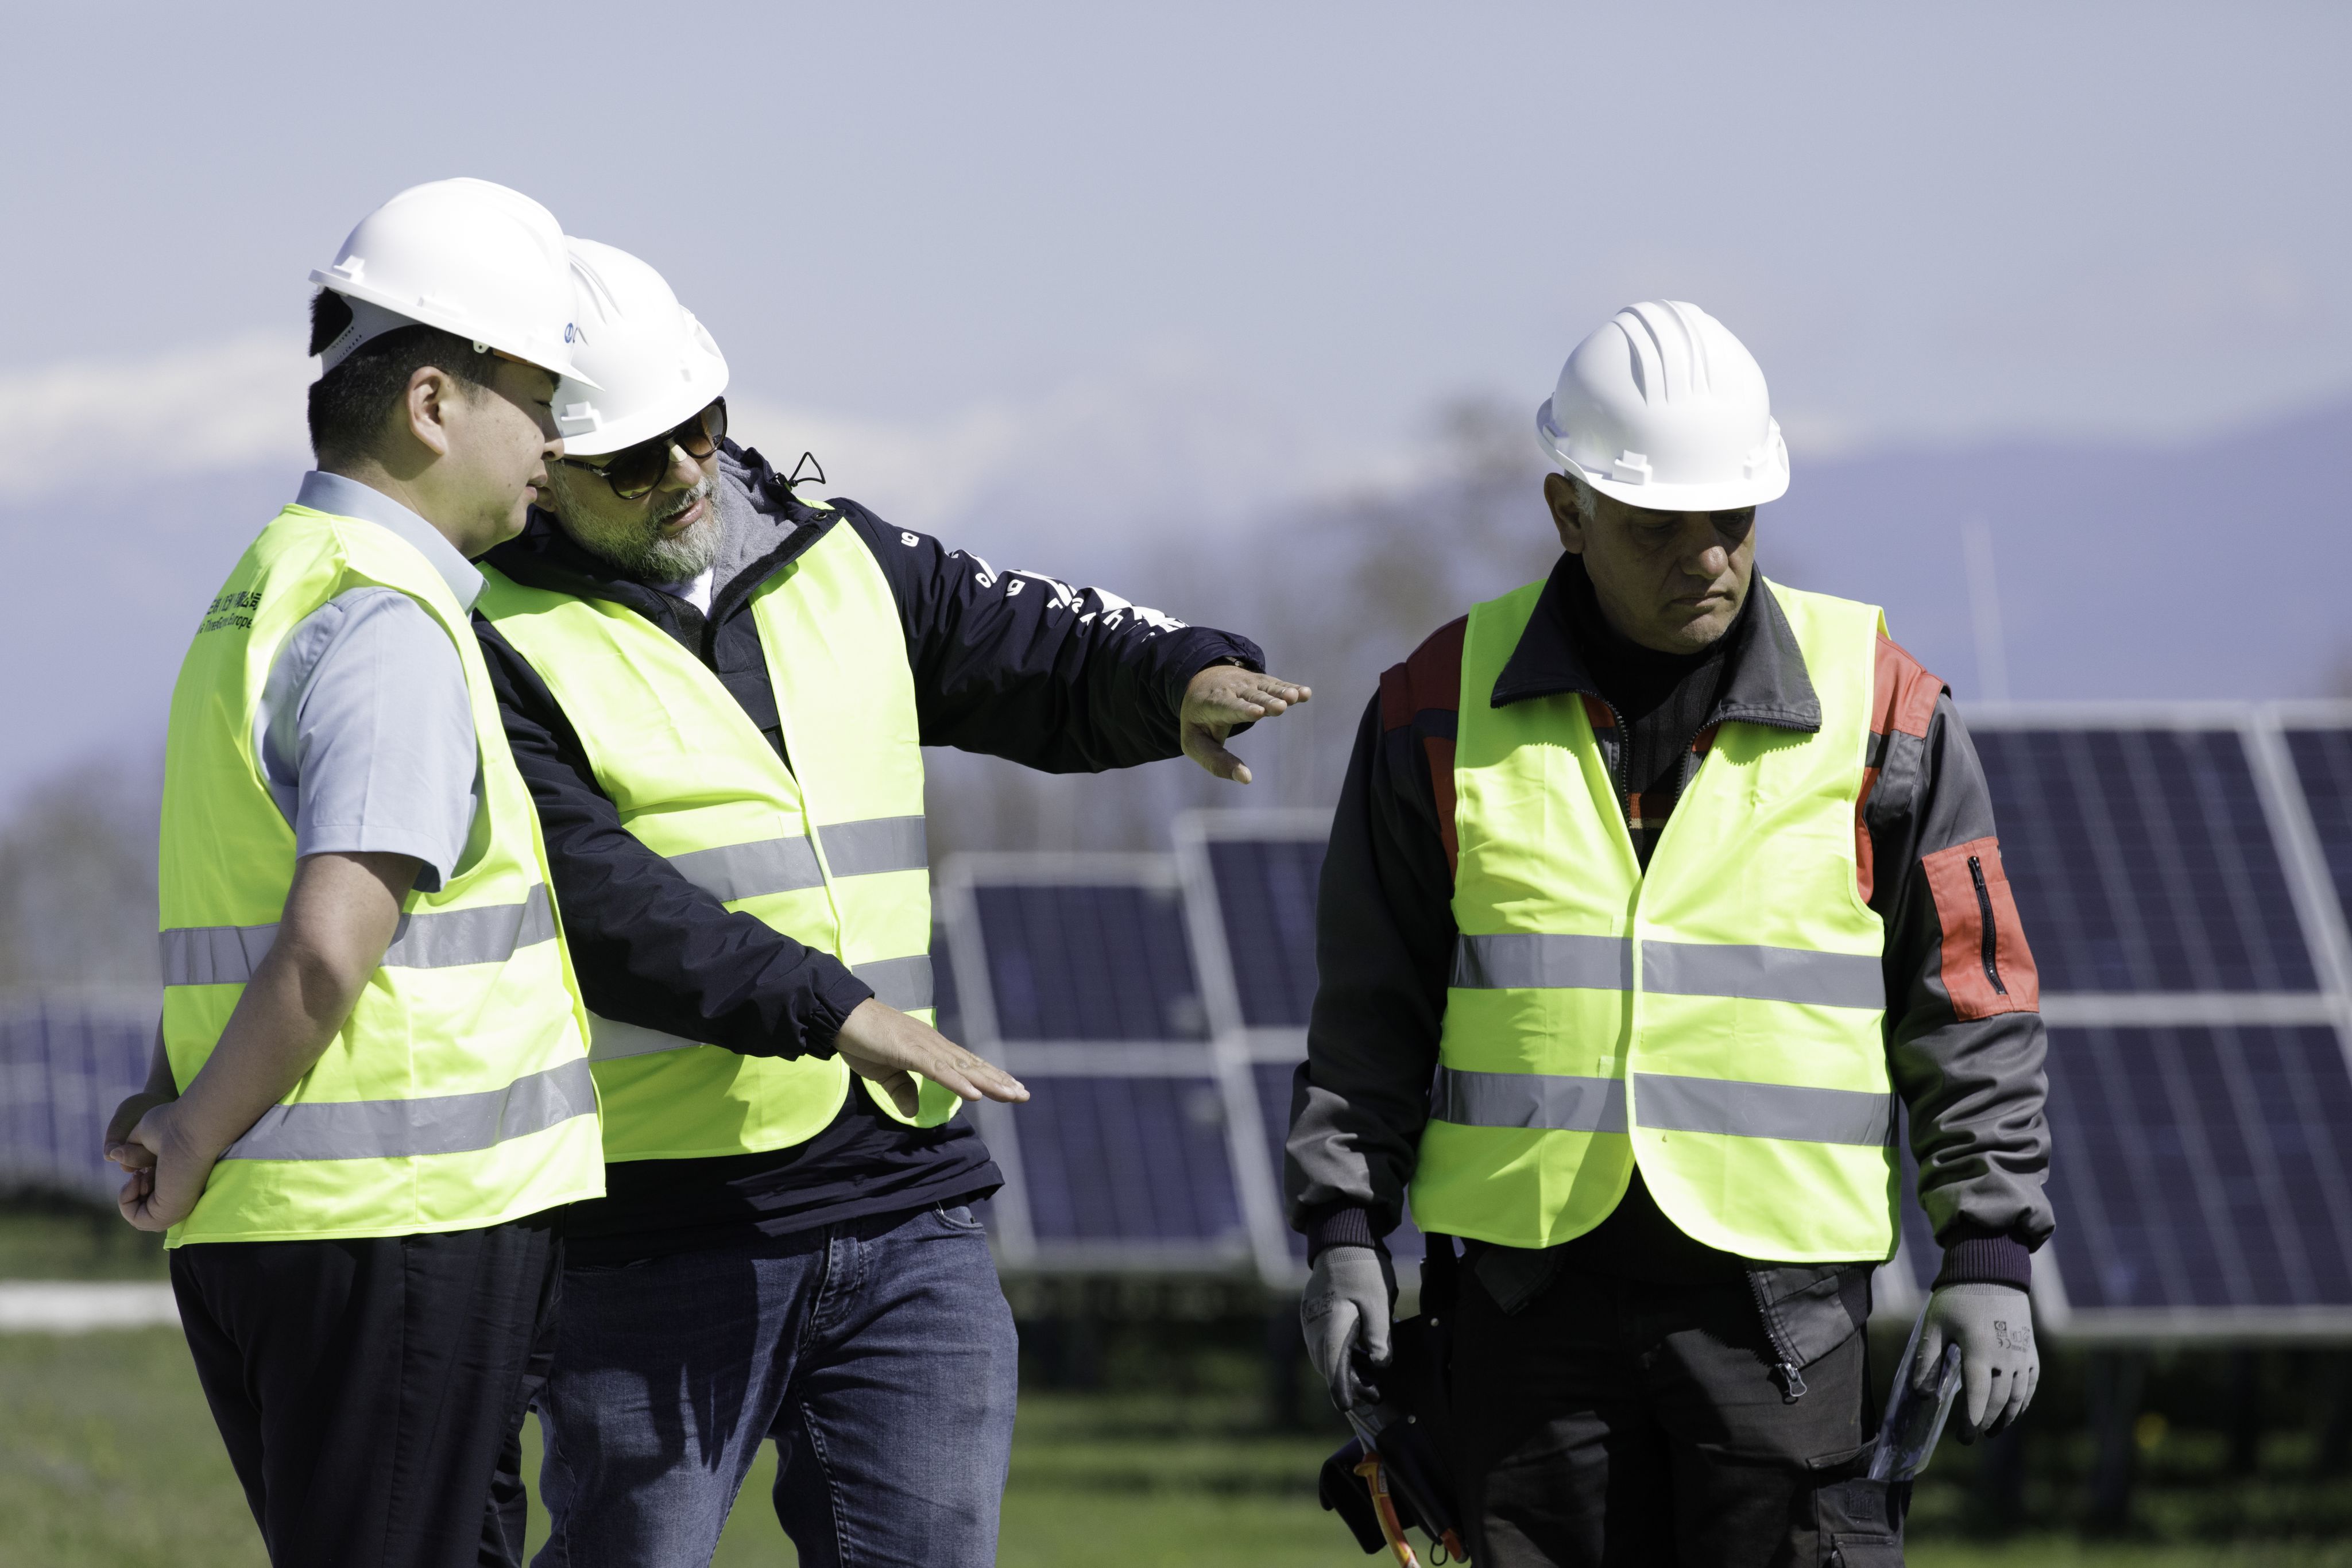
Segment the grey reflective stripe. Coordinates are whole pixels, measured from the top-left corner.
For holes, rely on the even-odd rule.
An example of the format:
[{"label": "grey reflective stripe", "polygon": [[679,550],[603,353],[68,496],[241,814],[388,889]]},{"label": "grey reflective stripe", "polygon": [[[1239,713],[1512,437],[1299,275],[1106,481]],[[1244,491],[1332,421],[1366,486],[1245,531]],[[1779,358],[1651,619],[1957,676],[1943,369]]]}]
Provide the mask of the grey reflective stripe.
[{"label": "grey reflective stripe", "polygon": [[874,961],[851,966],[852,973],[874,990],[878,1000],[903,1012],[934,1006],[934,991],[931,961],[926,954],[909,956]]},{"label": "grey reflective stripe", "polygon": [[688,880],[724,903],[821,886],[823,879],[814,845],[803,836],[735,844],[669,856],[671,862]]},{"label": "grey reflective stripe", "polygon": [[693,1048],[703,1043],[646,1028],[600,1017],[590,1013],[590,1061],[604,1061]]},{"label": "grey reflective stripe", "polygon": [[501,1089],[469,1093],[400,1100],[301,1103],[271,1107],[221,1158],[302,1161],[427,1156],[475,1152],[540,1133],[596,1110],[592,1071],[584,1058],[519,1080]]},{"label": "grey reflective stripe", "polygon": [[[557,930],[547,888],[536,884],[521,903],[403,915],[383,960],[383,967],[440,968],[504,961],[520,949],[553,939]],[[162,931],[160,940],[164,985],[245,984],[273,945],[279,927],[275,923],[264,925],[177,928]]]},{"label": "grey reflective stripe", "polygon": [[925,818],[919,815],[824,824],[818,830],[831,870],[837,878],[927,868],[929,863]]},{"label": "grey reflective stripe", "polygon": [[1626,1131],[1625,1099],[1622,1081],[1604,1078],[1460,1071],[1440,1066],[1433,1087],[1431,1118],[1461,1125],[1622,1134]]},{"label": "grey reflective stripe", "polygon": [[246,927],[226,926],[165,929],[160,936],[164,986],[245,983],[273,945],[278,927],[274,924]]},{"label": "grey reflective stripe", "polygon": [[1891,1093],[1635,1073],[1635,1124],[1643,1130],[1691,1132],[1836,1145],[1882,1146],[1892,1144],[1895,1106]]},{"label": "grey reflective stripe", "polygon": [[1874,956],[1749,946],[1674,943],[1646,939],[1643,944],[1643,989],[1654,994],[1717,997],[1875,1009],[1885,1007],[1885,981],[1880,959]]},{"label": "grey reflective stripe", "polygon": [[1632,988],[1631,943],[1623,938],[1590,936],[1520,933],[1459,936],[1456,944],[1450,986],[1465,989],[1543,988],[1587,988],[1625,990]]},{"label": "grey reflective stripe", "polygon": [[523,903],[403,915],[383,961],[383,967],[428,968],[451,967],[504,960],[521,948],[554,939],[557,928],[548,891],[543,884],[531,887]]},{"label": "grey reflective stripe", "polygon": [[[797,836],[747,842],[677,854],[667,858],[689,882],[726,902],[817,887],[824,883],[815,848],[807,838]],[[835,878],[928,868],[928,848],[924,817],[908,816],[826,824],[817,829]]]}]

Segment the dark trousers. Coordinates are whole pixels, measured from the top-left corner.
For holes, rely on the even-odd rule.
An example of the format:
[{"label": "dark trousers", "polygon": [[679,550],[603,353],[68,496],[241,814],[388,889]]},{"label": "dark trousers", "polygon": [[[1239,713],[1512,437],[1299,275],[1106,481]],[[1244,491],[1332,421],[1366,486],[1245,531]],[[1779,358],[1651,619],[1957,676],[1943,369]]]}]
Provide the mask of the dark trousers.
[{"label": "dark trousers", "polygon": [[369,1239],[194,1244],[172,1252],[172,1281],[200,1379],[275,1568],[512,1568],[523,1554],[526,1500],[520,1472],[520,1426],[546,1374],[562,1274],[561,1237],[552,1212],[475,1230]]},{"label": "dark trousers", "polygon": [[1479,1568],[1758,1568],[1837,1563],[1851,1568],[1900,1564],[1899,1521],[1890,1521],[1887,1488],[1864,1479],[1867,1347],[1861,1333],[1803,1370],[1804,1396],[1785,1401],[1747,1282],[1672,1286],[1568,1273],[1516,1314],[1506,1315],[1471,1273],[1462,1285],[1452,1345],[1452,1393],[1460,1497]]}]

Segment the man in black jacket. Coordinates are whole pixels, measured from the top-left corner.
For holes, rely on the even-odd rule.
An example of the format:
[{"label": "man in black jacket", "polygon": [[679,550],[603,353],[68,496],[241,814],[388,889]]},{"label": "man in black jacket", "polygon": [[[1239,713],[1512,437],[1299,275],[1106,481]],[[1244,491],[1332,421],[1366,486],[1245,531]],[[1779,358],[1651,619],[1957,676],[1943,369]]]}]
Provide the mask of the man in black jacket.
[{"label": "man in black jacket", "polygon": [[[663,1043],[809,1063],[834,1055],[892,1092],[888,1106],[852,1081],[838,1113],[797,1141],[744,1127],[731,1154],[616,1159],[604,1199],[574,1209],[555,1369],[541,1406],[554,1534],[543,1564],[705,1563],[761,1440],[778,1440],[777,1512],[805,1563],[992,1563],[1016,1393],[1013,1326],[971,1204],[1003,1179],[970,1122],[918,1115],[909,1071],[970,1097],[1024,1098],[1017,1083],[910,1017],[929,1005],[927,959],[855,965],[772,913],[755,915],[688,862],[647,847],[661,817],[707,801],[644,800],[626,746],[601,746],[590,714],[603,688],[566,668],[522,653],[534,611],[563,614],[638,653],[612,671],[635,680],[679,649],[692,657],[669,719],[686,724],[708,673],[759,733],[780,793],[804,783],[844,745],[864,746],[877,768],[919,768],[910,739],[896,756],[866,736],[814,735],[785,640],[793,590],[813,572],[886,584],[921,743],[986,752],[1051,771],[1097,770],[1188,754],[1223,778],[1248,777],[1223,743],[1232,729],[1308,695],[1263,674],[1255,644],[1040,576],[1007,571],[883,521],[852,500],[804,501],[757,454],[724,441],[724,360],[650,268],[622,253],[573,241],[591,391],[566,386],[556,398],[573,455],[524,534],[487,561],[498,572],[480,633],[519,765],[535,793],[566,936],[598,1031],[599,1078],[618,1134],[627,1125],[604,1069],[662,1061]],[[787,844],[837,909],[859,894],[836,825]],[[733,766],[731,721],[688,741]],[[904,869],[922,864],[918,822]]]},{"label": "man in black jacket", "polygon": [[[1862,607],[1785,593],[1755,573],[1757,508],[1786,490],[1788,465],[1759,366],[1723,325],[1687,303],[1652,301],[1625,308],[1576,349],[1538,423],[1555,465],[1543,492],[1564,551],[1549,578],[1444,626],[1385,674],[1360,727],[1321,875],[1316,996],[1286,1149],[1286,1198],[1312,1257],[1302,1312],[1310,1354],[1342,1408],[1362,1402],[1362,1364],[1387,1361],[1393,1296],[1384,1244],[1407,1205],[1440,1247],[1462,1240],[1466,1276],[1450,1318],[1455,1478],[1475,1560],[1485,1565],[1898,1563],[1901,1497],[1867,1479],[1864,1337],[1872,1268],[1894,1250],[1895,1102],[1906,1109],[1922,1200],[1945,1253],[1922,1336],[1926,1362],[1961,1354],[1960,1437],[2001,1431],[2030,1402],[2039,1373],[2027,1299],[2032,1253],[2053,1231],[2039,981],[2004,874],[1986,779],[1949,694]],[[1800,806],[1756,758],[1823,756]],[[1866,940],[1801,945],[1801,918]],[[1783,599],[1816,626],[1810,653]],[[1834,995],[1808,978],[1828,968],[1846,977]]]}]

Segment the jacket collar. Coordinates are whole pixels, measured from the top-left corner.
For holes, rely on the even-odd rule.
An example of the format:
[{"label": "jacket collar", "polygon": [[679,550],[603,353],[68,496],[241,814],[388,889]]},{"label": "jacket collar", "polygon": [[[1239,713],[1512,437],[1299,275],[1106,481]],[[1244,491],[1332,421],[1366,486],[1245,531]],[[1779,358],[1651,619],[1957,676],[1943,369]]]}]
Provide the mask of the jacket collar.
[{"label": "jacket collar", "polygon": [[[689,639],[684,619],[694,616],[697,632],[703,622],[692,606],[625,575],[573,540],[549,512],[533,507],[521,534],[489,551],[482,560],[527,586],[623,604],[677,636]],[[819,509],[799,500],[758,452],[727,441],[722,447],[720,485],[735,482],[746,487],[755,510],[790,525],[776,548],[762,554],[715,591],[710,620],[721,620],[762,580],[807,549],[840,514]]]},{"label": "jacket collar", "polygon": [[[1752,580],[1747,611],[1729,633],[1735,640],[1724,653],[1729,664],[1708,727],[1727,722],[1742,722],[1802,732],[1819,732],[1822,713],[1794,631],[1760,572]],[[1492,689],[1490,705],[1498,708],[1529,698],[1574,693],[1599,700],[1602,695],[1577,646],[1573,620],[1580,611],[1567,575],[1581,570],[1575,557],[1564,553],[1545,584],[1525,631]]]}]

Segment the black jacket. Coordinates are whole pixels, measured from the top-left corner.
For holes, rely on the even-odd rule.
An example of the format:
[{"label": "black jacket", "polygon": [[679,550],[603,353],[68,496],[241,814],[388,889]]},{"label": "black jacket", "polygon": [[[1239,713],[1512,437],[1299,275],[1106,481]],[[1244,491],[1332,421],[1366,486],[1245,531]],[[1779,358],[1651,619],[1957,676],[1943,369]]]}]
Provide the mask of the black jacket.
[{"label": "black jacket", "polygon": [[[685,601],[620,577],[535,511],[524,533],[487,558],[520,583],[623,603],[670,634],[710,668],[785,761],[776,702],[749,601],[756,587],[834,528],[854,528],[889,581],[905,632],[923,742],[995,755],[1050,771],[1093,771],[1179,756],[1178,713],[1184,686],[1202,668],[1230,661],[1262,669],[1259,650],[1245,639],[1185,625],[1104,592],[993,567],[923,535],[893,528],[852,501],[803,505],[753,451],[728,445],[721,459],[719,508],[727,531],[708,616]],[[551,876],[585,1003],[601,1016],[760,1056],[830,1055],[839,1024],[872,992],[840,962],[722,904],[630,834],[598,784],[578,737],[541,678],[489,622],[475,620],[517,764],[541,813]],[[854,1092],[830,1128],[793,1149],[709,1159],[630,1162],[609,1168],[607,1198],[575,1207],[569,1220],[571,1260],[587,1267],[968,1198],[992,1189],[1000,1178],[967,1117],[933,1130],[906,1129]]]},{"label": "black jacket", "polygon": [[[624,603],[668,632],[711,668],[781,755],[783,751],[774,695],[749,602],[752,590],[835,527],[854,528],[889,580],[905,631],[923,744],[991,754],[1051,772],[1096,771],[1179,756],[1177,713],[1186,684],[1202,668],[1231,660],[1261,669],[1261,651],[1248,640],[1175,622],[1102,591],[994,568],[926,536],[891,527],[855,502],[835,497],[827,512],[802,504],[755,453],[728,445],[720,482],[749,500],[769,535],[713,592],[710,612],[618,575],[535,510],[525,531],[486,559],[520,583]],[[725,907],[629,834],[600,789],[576,734],[541,678],[488,622],[475,621],[517,761],[539,807],[571,948],[589,1008],[603,1016],[755,1055],[828,1054],[839,1022],[872,992],[837,960]]]}]

